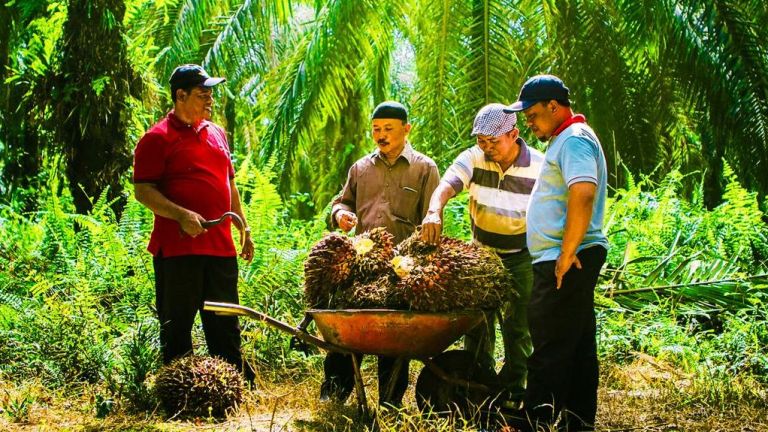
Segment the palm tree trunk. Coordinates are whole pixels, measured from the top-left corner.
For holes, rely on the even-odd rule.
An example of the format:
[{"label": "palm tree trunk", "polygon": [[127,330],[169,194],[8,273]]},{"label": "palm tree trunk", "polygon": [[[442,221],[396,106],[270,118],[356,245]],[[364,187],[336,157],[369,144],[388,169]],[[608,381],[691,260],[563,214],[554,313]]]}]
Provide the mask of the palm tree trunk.
[{"label": "palm tree trunk", "polygon": [[10,43],[10,36],[12,24],[10,9],[4,4],[0,8],[0,71],[5,75],[6,66],[8,65],[8,58]]},{"label": "palm tree trunk", "polygon": [[[24,96],[28,89],[17,85],[5,85],[0,88],[0,143],[2,143],[2,170],[0,170],[0,188],[11,204],[26,212],[34,211],[37,205],[36,194],[40,185],[39,176],[42,165],[42,145],[37,126],[31,120],[33,110],[30,98]],[[9,75],[9,56],[12,45],[12,39],[16,28],[15,17],[11,8],[3,4],[0,8],[0,82],[5,82]]]},{"label": "palm tree trunk", "polygon": [[115,200],[113,208],[119,215],[126,201],[122,195],[121,178],[131,165],[131,156],[126,133],[128,111],[125,102],[130,90],[132,74],[126,55],[126,45],[122,35],[122,23],[126,7],[122,0],[70,0],[68,8],[68,17],[62,38],[62,63],[59,78],[59,92],[55,94],[58,137],[64,148],[67,165],[66,172],[77,213],[85,214],[92,209],[92,201],[106,191],[109,201]]}]

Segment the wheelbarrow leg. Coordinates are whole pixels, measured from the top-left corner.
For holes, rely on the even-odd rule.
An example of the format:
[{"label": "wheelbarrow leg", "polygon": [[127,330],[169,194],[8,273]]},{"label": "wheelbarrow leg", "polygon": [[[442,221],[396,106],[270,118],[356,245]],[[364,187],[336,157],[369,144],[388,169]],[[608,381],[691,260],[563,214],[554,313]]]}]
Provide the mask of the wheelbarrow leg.
[{"label": "wheelbarrow leg", "polygon": [[392,367],[388,381],[386,384],[384,395],[380,395],[380,401],[386,401],[391,402],[399,376],[401,370],[404,362],[404,357],[398,356],[395,360]]},{"label": "wheelbarrow leg", "polygon": [[351,355],[354,375],[355,389],[356,396],[358,405],[358,409],[364,417],[369,417],[370,414],[366,398],[363,381],[360,368],[360,364],[356,355]]}]

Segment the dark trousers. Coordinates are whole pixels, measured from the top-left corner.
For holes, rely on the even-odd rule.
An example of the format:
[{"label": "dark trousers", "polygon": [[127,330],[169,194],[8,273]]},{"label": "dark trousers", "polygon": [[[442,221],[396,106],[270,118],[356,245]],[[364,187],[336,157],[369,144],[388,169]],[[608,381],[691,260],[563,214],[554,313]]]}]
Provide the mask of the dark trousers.
[{"label": "dark trousers", "polygon": [[[519,401],[523,395],[526,384],[527,368],[527,359],[532,350],[532,346],[527,317],[527,308],[530,297],[533,277],[532,260],[528,249],[516,253],[500,255],[503,264],[512,277],[513,283],[512,288],[519,294],[519,298],[514,299],[501,305],[499,311],[501,315],[501,326],[504,350],[504,364],[498,375],[499,389],[505,391],[508,397],[512,397]],[[464,348],[469,351],[482,356],[481,361],[490,359],[492,367],[495,363],[494,355],[496,336],[495,326],[496,312],[486,314],[485,323],[477,326],[465,335]]]},{"label": "dark trousers", "polygon": [[240,350],[240,329],[237,317],[221,316],[201,309],[205,300],[234,303],[239,301],[237,288],[238,270],[236,257],[223,257],[192,255],[174,257],[155,257],[153,261],[155,274],[156,305],[160,326],[160,340],[164,364],[168,364],[174,359],[193,352],[191,332],[196,314],[200,311],[202,324],[209,353],[213,356],[219,356],[243,372],[249,381],[253,379],[253,371],[243,362]]},{"label": "dark trousers", "polygon": [[[324,361],[324,367],[325,379],[324,386],[330,385],[338,388],[338,394],[349,395],[354,387],[354,373],[351,355],[342,354],[333,352],[329,352]],[[378,362],[378,380],[379,402],[380,405],[387,403],[398,406],[401,404],[403,397],[408,385],[409,369],[409,364],[408,359],[404,361],[397,378],[391,398],[387,399],[385,394],[387,386],[392,375],[392,371],[396,358],[383,356],[377,356]],[[360,365],[363,356],[360,354],[355,354]]]},{"label": "dark trousers", "polygon": [[552,424],[562,410],[564,417],[564,429],[572,431],[594,430],[594,425],[597,407],[598,369],[596,338],[596,320],[594,310],[594,289],[607,252],[604,247],[596,246],[581,251],[577,255],[582,265],[582,270],[573,266],[565,275],[560,289],[556,289],[555,261],[542,262],[534,264],[534,282],[528,310],[528,317],[534,350],[528,361],[528,384],[525,400],[526,413],[535,426]]}]

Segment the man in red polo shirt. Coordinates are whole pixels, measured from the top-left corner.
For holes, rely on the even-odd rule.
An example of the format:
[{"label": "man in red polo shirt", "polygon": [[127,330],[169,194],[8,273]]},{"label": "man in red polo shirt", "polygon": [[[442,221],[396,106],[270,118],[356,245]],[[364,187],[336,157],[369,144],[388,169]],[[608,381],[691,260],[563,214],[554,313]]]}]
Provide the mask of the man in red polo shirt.
[{"label": "man in red polo shirt", "polygon": [[204,300],[238,303],[237,281],[238,277],[237,254],[231,235],[229,220],[208,228],[203,227],[202,222],[220,217],[223,213],[233,211],[244,221],[245,239],[241,254],[245,260],[252,260],[254,247],[241,205],[239,194],[233,181],[234,173],[225,131],[217,125],[209,121],[213,104],[212,87],[222,82],[225,78],[212,78],[198,65],[182,65],[175,69],[170,79],[171,94],[175,109],[146,132],[135,149],[133,178],[136,199],[155,213],[154,225],[148,248],[154,257],[157,314],[161,324],[160,337],[164,363],[193,352],[191,332],[195,316],[199,310],[209,353],[222,358],[244,371],[247,378],[252,379],[252,370],[243,363],[240,351],[240,328],[236,317],[219,316],[202,310]]}]

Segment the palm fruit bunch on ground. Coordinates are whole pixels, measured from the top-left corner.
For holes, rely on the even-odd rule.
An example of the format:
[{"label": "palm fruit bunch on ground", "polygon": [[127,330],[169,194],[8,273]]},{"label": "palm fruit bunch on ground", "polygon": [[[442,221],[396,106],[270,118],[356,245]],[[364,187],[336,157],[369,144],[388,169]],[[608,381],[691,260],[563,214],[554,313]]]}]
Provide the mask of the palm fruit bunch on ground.
[{"label": "palm fruit bunch on ground", "polygon": [[190,417],[205,417],[224,418],[228,411],[234,410],[243,399],[244,391],[244,381],[240,373],[230,364],[219,358],[198,356],[187,356],[174,361],[160,369],[155,379],[154,390],[156,396],[169,416],[185,418]]},{"label": "palm fruit bunch on ground", "polygon": [[310,307],[317,308],[326,308],[330,307],[334,295],[337,291],[346,287],[351,281],[352,272],[356,261],[357,253],[353,244],[349,237],[335,233],[329,233],[320,240],[311,250],[304,264],[305,281],[304,286],[305,300]]},{"label": "palm fruit bunch on ground", "polygon": [[497,254],[487,248],[443,236],[438,247],[424,243],[420,238],[420,231],[417,231],[397,247],[402,261],[408,258],[412,263],[410,271],[405,271],[398,262],[393,263],[400,280],[396,285],[397,296],[406,299],[412,310],[431,311],[445,311],[465,309],[492,309],[516,295],[512,287],[513,283]]},{"label": "palm fruit bunch on ground", "polygon": [[382,227],[378,227],[358,235],[354,237],[352,241],[355,247],[357,254],[354,267],[354,278],[358,281],[370,281],[391,273],[392,269],[391,261],[395,255],[394,246],[394,236]]}]

